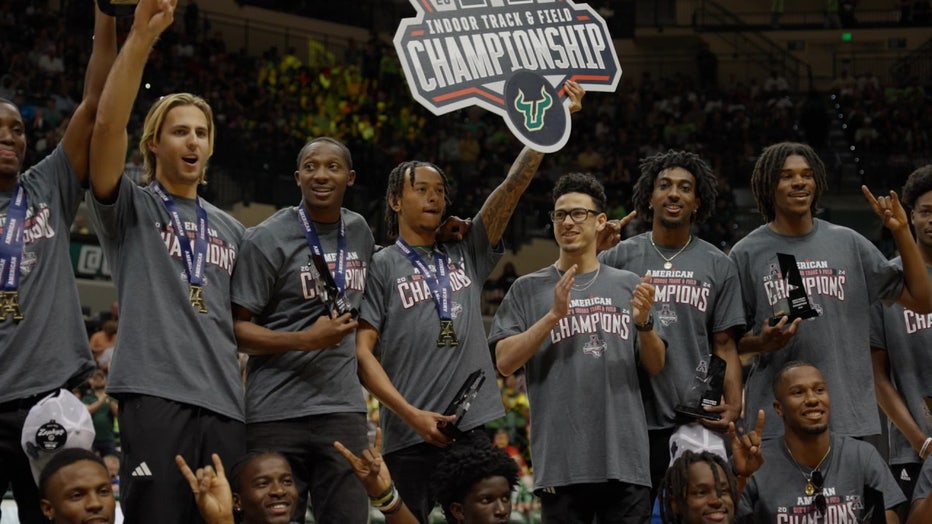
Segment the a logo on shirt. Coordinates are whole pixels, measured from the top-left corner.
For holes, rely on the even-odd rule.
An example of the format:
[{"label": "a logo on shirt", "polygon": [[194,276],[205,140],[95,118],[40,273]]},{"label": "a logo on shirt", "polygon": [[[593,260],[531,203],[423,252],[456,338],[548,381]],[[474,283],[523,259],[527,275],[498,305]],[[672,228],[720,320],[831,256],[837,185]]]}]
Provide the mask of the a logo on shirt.
[{"label": "a logo on shirt", "polygon": [[[818,296],[830,297],[843,302],[846,298],[847,275],[845,270],[830,267],[827,261],[806,259],[797,263],[804,288],[811,302],[816,309],[820,308],[813,299]],[[773,306],[779,302],[787,299],[790,288],[786,280],[772,263],[768,274],[763,277],[762,281],[768,300],[769,305]]]},{"label": "a logo on shirt", "polygon": [[591,334],[588,341],[583,347],[583,353],[587,355],[599,358],[602,356],[606,349],[606,342],[600,338],[598,334]]},{"label": "a logo on shirt", "polygon": [[671,309],[670,304],[663,304],[660,311],[657,316],[659,320],[664,327],[667,327],[677,322],[678,318],[676,312]]},{"label": "a logo on shirt", "polygon": [[[366,277],[366,261],[360,259],[356,251],[347,251],[346,256],[346,267],[345,272],[346,290],[363,291]],[[318,297],[317,283],[320,276],[309,254],[308,261],[300,267],[298,276],[304,298],[310,301]],[[336,253],[324,253],[324,258],[332,275],[336,265]]]},{"label": "a logo on shirt", "polygon": [[[237,253],[235,246],[229,245],[221,238],[216,230],[208,227],[208,243],[206,255],[206,264],[220,269],[231,275]],[[156,221],[156,225],[160,230],[160,234],[171,257],[180,260],[182,259],[182,251],[173,227],[169,224],[163,225]],[[195,239],[197,226],[194,222],[185,221],[184,225],[188,239]]]},{"label": "a logo on shirt", "polygon": [[920,314],[908,309],[904,308],[902,310],[904,322],[907,334],[912,334],[929,329],[932,325],[932,313],[928,314]]},{"label": "a logo on shirt", "polygon": [[590,297],[583,299],[575,299],[570,302],[568,315],[559,321],[557,325],[551,330],[551,342],[556,343],[567,338],[578,335],[596,335],[601,336],[614,335],[628,341],[630,335],[631,314],[629,310],[614,305],[611,298],[603,297]]},{"label": "a logo on shirt", "polygon": [[824,514],[820,515],[815,503],[815,496],[798,496],[795,506],[777,508],[776,520],[777,524],[809,524],[816,522],[823,524],[837,524],[861,522],[860,514],[864,506],[860,494],[837,496],[835,487],[826,487],[821,494],[825,497],[826,507]]},{"label": "a logo on shirt", "polygon": [[[651,270],[651,283],[655,289],[655,303],[674,303],[687,305],[703,312],[707,310],[711,293],[711,287],[708,283],[697,280],[693,271],[681,270]],[[673,323],[676,320],[674,313]]]},{"label": "a logo on shirt", "polygon": [[[396,279],[396,290],[404,308],[409,309],[422,302],[434,300],[427,281],[424,276],[420,274],[418,270],[414,268],[414,274]],[[451,290],[455,292],[471,286],[473,282],[466,272],[465,265],[461,257],[459,263],[448,262]],[[431,272],[435,272],[435,265],[431,262],[428,266]],[[457,305],[454,301],[453,307],[455,310]],[[456,318],[457,314],[453,311],[453,317]],[[460,312],[463,306],[460,305]]]}]

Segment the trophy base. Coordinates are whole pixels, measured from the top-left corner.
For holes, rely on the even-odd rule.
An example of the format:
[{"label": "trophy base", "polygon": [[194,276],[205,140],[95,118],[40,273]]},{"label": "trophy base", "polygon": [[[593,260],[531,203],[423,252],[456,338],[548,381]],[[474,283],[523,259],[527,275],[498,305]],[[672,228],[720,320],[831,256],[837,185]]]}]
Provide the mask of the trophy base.
[{"label": "trophy base", "polygon": [[797,311],[784,315],[780,315],[769,318],[768,322],[770,326],[776,326],[784,316],[788,317],[787,323],[793,322],[796,318],[805,319],[813,318],[819,316],[818,310],[813,309],[807,309],[805,310]]},{"label": "trophy base", "polygon": [[680,404],[675,407],[675,412],[692,418],[699,418],[716,421],[721,420],[721,414],[708,412],[698,407],[692,406],[688,406]]}]

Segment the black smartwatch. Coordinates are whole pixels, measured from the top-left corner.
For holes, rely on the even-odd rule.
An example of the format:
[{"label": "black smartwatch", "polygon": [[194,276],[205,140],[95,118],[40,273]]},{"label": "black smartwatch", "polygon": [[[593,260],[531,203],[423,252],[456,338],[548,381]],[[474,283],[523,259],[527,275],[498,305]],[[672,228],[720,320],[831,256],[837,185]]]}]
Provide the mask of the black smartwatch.
[{"label": "black smartwatch", "polygon": [[645,332],[653,330],[654,324],[654,320],[652,314],[650,314],[646,322],[642,324],[635,322],[634,324],[637,331],[641,332]]}]

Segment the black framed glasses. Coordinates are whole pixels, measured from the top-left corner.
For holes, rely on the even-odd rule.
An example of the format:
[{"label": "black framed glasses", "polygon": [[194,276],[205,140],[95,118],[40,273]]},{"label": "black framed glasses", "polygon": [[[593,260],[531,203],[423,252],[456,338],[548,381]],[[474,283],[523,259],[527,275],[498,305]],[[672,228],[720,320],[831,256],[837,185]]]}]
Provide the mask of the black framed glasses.
[{"label": "black framed glasses", "polygon": [[598,215],[599,211],[583,208],[574,208],[568,211],[566,210],[553,210],[549,212],[549,216],[552,222],[558,223],[563,222],[568,214],[573,221],[573,222],[580,223],[588,219],[589,214]]},{"label": "black framed glasses", "polygon": [[827,501],[822,491],[824,480],[823,474],[818,470],[812,471],[811,481],[816,490],[816,494],[813,500],[813,504],[820,515],[824,515],[827,510]]}]

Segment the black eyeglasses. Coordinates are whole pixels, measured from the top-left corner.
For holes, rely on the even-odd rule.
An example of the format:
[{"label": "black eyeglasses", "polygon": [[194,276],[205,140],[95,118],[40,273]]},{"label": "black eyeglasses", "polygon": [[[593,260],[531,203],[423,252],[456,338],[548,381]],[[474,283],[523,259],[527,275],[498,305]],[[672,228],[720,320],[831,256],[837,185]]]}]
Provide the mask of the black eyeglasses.
[{"label": "black eyeglasses", "polygon": [[823,474],[818,470],[812,471],[811,481],[815,488],[817,493],[813,500],[813,504],[821,516],[827,512],[827,501],[822,491],[824,480]]},{"label": "black eyeglasses", "polygon": [[568,211],[564,210],[554,210],[549,212],[549,216],[552,221],[556,223],[563,222],[568,214],[573,221],[573,222],[580,223],[588,219],[589,214],[598,215],[599,211],[592,210],[584,208],[574,208]]}]

